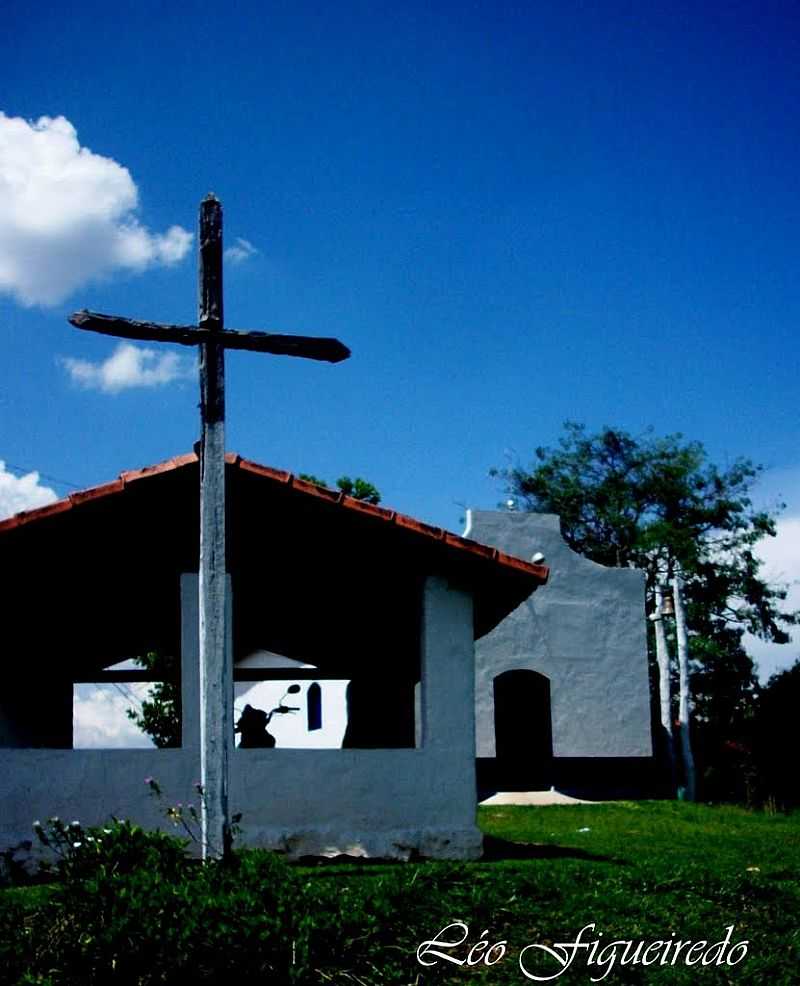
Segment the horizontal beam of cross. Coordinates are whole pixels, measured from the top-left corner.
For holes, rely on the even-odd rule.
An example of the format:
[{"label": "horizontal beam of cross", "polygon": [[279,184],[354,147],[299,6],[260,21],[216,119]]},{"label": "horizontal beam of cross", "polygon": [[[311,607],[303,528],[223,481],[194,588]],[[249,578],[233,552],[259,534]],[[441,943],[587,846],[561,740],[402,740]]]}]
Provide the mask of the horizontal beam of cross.
[{"label": "horizontal beam of cross", "polygon": [[75,327],[103,334],[145,341],[166,342],[184,345],[198,345],[205,342],[211,342],[229,349],[254,351],[258,352],[299,357],[335,363],[345,360],[350,356],[350,349],[335,338],[311,337],[226,329],[218,330],[195,326],[167,325],[140,321],[82,310],[70,316],[68,321]]}]

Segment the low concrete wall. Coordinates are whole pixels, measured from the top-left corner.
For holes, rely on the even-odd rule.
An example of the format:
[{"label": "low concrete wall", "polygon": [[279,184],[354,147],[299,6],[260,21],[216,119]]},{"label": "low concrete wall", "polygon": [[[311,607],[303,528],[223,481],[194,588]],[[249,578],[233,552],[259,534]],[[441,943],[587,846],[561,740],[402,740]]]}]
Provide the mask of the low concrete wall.
[{"label": "low concrete wall", "polygon": [[447,783],[454,773],[449,757],[433,755],[423,750],[237,751],[233,761],[231,803],[234,810],[242,810],[246,843],[283,850],[293,857],[311,854],[350,854],[405,859],[416,854],[438,858],[473,858],[480,854],[481,840],[475,822],[474,763],[468,785]]},{"label": "low concrete wall", "polygon": [[[475,824],[474,777],[470,772],[467,783],[451,783],[454,772],[451,757],[422,750],[235,750],[231,765],[231,811],[242,813],[242,843],[281,850],[291,856],[346,853],[404,859],[416,854],[440,858],[469,858],[480,854],[480,836]],[[170,804],[198,802],[194,785],[199,775],[199,750],[0,750],[0,850],[32,837],[32,823],[55,815],[66,821],[79,820],[82,825],[103,824],[112,816],[178,834],[163,813]],[[164,793],[160,803],[149,791],[145,778],[155,777]]]},{"label": "low concrete wall", "polygon": [[[481,835],[476,826],[472,606],[471,596],[438,577],[427,578],[423,592],[421,656],[420,748],[400,750],[236,750],[232,764],[231,804],[234,811],[241,810],[248,843],[282,849],[294,857],[315,853],[349,853],[405,859],[416,853],[437,858],[475,858],[481,853]],[[379,643],[376,647],[375,676],[381,675]]]},{"label": "low concrete wall", "polygon": [[165,803],[190,802],[196,795],[192,785],[199,777],[199,752],[195,750],[87,750],[1,749],[0,754],[0,849],[33,838],[32,822],[56,816],[67,822],[78,820],[83,825],[103,824],[113,816],[119,819],[129,819],[149,828],[171,829],[145,782],[146,777],[155,777],[165,793]]},{"label": "low concrete wall", "polygon": [[[282,850],[292,857],[322,853],[348,853],[404,859],[416,854],[440,858],[474,858],[481,853],[481,837],[476,825],[472,613],[472,596],[439,578],[427,578],[423,595],[421,748],[403,750],[234,750],[231,765],[230,810],[242,813],[243,843]],[[182,670],[184,709],[183,748],[179,750],[0,750],[0,849],[31,837],[32,821],[56,815],[67,821],[78,819],[83,825],[104,823],[111,814],[151,827],[171,828],[161,812],[167,805],[197,801],[194,785],[199,778],[197,615],[196,576],[182,576],[183,633]],[[161,810],[144,781],[152,775],[165,793]],[[376,675],[381,674],[380,643],[376,643]]]}]

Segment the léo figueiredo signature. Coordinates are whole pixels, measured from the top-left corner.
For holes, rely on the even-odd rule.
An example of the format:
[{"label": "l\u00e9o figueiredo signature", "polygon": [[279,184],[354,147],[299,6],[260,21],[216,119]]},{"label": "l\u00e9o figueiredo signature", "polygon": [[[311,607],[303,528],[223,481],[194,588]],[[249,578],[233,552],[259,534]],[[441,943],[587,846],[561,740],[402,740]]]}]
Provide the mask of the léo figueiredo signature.
[{"label": "l\u00e9o figueiredo signature", "polygon": [[[648,942],[622,939],[603,941],[603,931],[597,932],[595,923],[584,925],[573,941],[552,943],[530,943],[521,948],[516,956],[520,971],[526,979],[538,982],[547,982],[557,979],[575,963],[583,962],[593,974],[589,976],[591,982],[601,982],[616,966],[637,965],[735,966],[747,957],[749,939],[733,943],[734,925],[726,926],[724,937],[718,941],[677,939],[674,933],[667,938]],[[509,953],[508,940],[491,941],[486,928],[471,944],[468,924],[461,921],[454,921],[440,930],[434,937],[421,943],[417,948],[416,957],[419,965],[431,967],[443,962],[461,966],[494,965],[504,960]]]}]

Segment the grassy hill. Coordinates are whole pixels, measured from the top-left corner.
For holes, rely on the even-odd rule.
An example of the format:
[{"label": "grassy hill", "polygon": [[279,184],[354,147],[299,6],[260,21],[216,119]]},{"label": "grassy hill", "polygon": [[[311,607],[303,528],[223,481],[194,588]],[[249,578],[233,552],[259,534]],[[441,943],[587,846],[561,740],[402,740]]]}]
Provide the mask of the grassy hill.
[{"label": "grassy hill", "polygon": [[[531,982],[520,966],[520,953],[530,944],[553,949],[560,958],[531,947],[521,957],[526,972],[556,982],[800,984],[800,815],[752,813],[740,808],[666,802],[480,809],[480,823],[486,835],[487,859],[473,864],[340,862],[289,867],[269,854],[245,851],[231,871],[188,865],[175,871],[172,856],[161,872],[158,852],[130,865],[118,863],[78,872],[66,884],[6,891],[0,896],[1,978],[27,983],[230,983],[233,977],[247,983],[422,984],[445,982],[516,984]],[[554,944],[575,942],[582,929],[586,947],[558,951]],[[710,950],[733,925],[726,949]],[[420,944],[439,938],[422,953],[425,967],[416,958]],[[575,958],[558,976],[572,951]],[[690,953],[691,943],[708,942]]]}]

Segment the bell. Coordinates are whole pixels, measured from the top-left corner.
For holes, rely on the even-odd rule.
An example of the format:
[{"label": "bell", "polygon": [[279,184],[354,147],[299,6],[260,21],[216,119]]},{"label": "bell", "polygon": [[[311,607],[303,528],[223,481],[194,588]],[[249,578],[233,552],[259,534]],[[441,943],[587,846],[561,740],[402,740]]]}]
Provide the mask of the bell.
[{"label": "bell", "polygon": [[675,613],[673,596],[668,588],[664,587],[663,591],[661,609],[661,613],[662,617],[674,617]]}]

